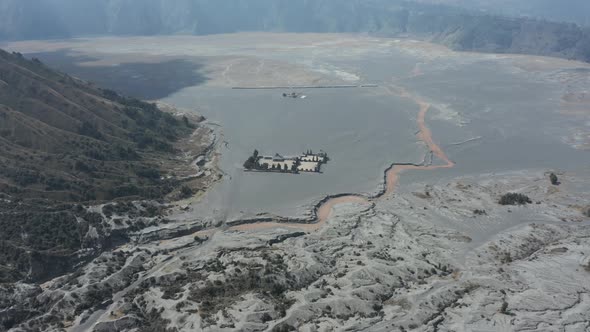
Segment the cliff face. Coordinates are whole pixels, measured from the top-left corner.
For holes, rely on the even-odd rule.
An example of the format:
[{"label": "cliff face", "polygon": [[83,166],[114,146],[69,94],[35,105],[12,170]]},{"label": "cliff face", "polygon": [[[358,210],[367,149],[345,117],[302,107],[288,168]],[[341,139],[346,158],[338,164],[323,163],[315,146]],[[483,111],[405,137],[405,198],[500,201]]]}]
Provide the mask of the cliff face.
[{"label": "cliff face", "polygon": [[[586,61],[590,61],[590,31],[569,23],[554,23],[527,18],[505,18],[443,5],[408,2],[397,0],[327,0],[306,1],[302,0],[180,0],[176,1],[152,0],[93,0],[73,2],[68,0],[5,0],[0,5],[0,40],[61,38],[89,35],[208,34],[247,31],[326,32],[365,32],[392,35],[402,34],[441,42],[455,49],[479,51],[521,53],[556,56]],[[461,4],[447,1],[442,3]]]},{"label": "cliff face", "polygon": [[413,0],[417,2],[436,4],[444,4],[500,15],[506,15],[518,17],[530,17],[562,22],[568,22],[590,27],[590,2],[586,0],[563,0],[559,1],[551,0]]},{"label": "cliff face", "polygon": [[[493,16],[474,16],[459,14],[444,19],[439,25],[438,32],[434,29],[428,32],[432,37],[433,41],[444,44],[456,50],[502,53],[515,53],[553,56],[590,62],[590,32],[572,24],[555,23],[530,19],[505,18]],[[410,32],[421,27],[419,23],[407,28]],[[415,21],[428,21],[428,14],[425,14]],[[436,16],[432,16],[431,20],[437,20]]]}]

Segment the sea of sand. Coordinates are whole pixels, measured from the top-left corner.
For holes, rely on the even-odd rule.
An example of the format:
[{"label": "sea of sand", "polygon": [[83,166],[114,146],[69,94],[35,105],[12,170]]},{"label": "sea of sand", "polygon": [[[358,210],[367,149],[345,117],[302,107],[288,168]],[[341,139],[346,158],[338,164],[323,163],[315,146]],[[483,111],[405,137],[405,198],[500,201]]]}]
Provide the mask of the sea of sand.
[{"label": "sea of sand", "polygon": [[[311,206],[328,195],[347,193],[375,196],[386,188],[384,172],[393,164],[404,163],[436,166],[427,171],[406,170],[395,176],[398,187],[420,180],[439,181],[458,175],[494,173],[523,169],[583,170],[590,166],[590,112],[580,97],[589,81],[590,68],[588,64],[557,59],[517,55],[497,55],[454,52],[438,45],[402,39],[378,38],[366,35],[241,33],[228,35],[125,38],[93,38],[59,41],[33,41],[5,44],[0,47],[32,55],[67,72],[106,86],[114,85],[122,91],[140,98],[155,99],[205,115],[209,125],[217,129],[221,156],[220,165],[225,177],[202,199],[203,206],[221,211],[224,219],[230,220],[267,213],[284,216],[308,215]],[[310,149],[327,151],[331,159],[320,174],[278,174],[244,173],[241,165],[255,148],[263,154],[296,154]],[[331,84],[376,84],[373,88],[321,89],[237,90],[233,86],[317,86]],[[449,159],[444,161],[419,132],[419,114],[424,103],[429,109],[423,119],[429,131],[429,138]],[[282,98],[282,92],[302,92],[306,99]],[[118,78],[113,72],[126,73]],[[455,167],[438,167],[450,163]]]}]

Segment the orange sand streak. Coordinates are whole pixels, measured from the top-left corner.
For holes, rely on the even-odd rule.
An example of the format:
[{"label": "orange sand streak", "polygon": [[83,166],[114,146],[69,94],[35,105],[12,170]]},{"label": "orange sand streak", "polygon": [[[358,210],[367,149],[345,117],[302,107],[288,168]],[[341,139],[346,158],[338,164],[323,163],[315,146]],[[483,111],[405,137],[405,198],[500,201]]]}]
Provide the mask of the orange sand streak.
[{"label": "orange sand streak", "polygon": [[232,230],[245,231],[251,231],[272,228],[286,227],[287,228],[295,228],[307,231],[308,232],[316,231],[323,226],[333,212],[333,208],[337,205],[348,203],[369,204],[369,199],[359,196],[349,195],[351,196],[344,196],[331,199],[327,201],[322,205],[319,208],[317,212],[317,222],[308,224],[302,223],[285,223],[271,222],[239,225],[229,228]]},{"label": "orange sand streak", "polygon": [[357,203],[360,204],[367,204],[370,202],[367,198],[359,196],[352,195],[350,196],[344,196],[331,199],[327,201],[318,209],[317,216],[318,220],[316,224],[312,224],[318,226],[316,229],[320,228],[323,225],[333,212],[333,208],[338,205],[343,204]]},{"label": "orange sand streak", "polygon": [[386,175],[386,190],[384,196],[386,196],[394,192],[396,186],[399,180],[399,174],[405,170],[431,170],[447,168],[451,168],[455,166],[455,163],[451,161],[438,144],[433,141],[431,130],[426,126],[425,121],[426,115],[431,105],[417,97],[413,97],[405,91],[403,89],[400,94],[404,97],[411,98],[421,107],[417,117],[417,122],[419,129],[417,136],[422,142],[424,142],[436,157],[445,162],[445,165],[418,166],[414,165],[396,165],[389,170]]}]

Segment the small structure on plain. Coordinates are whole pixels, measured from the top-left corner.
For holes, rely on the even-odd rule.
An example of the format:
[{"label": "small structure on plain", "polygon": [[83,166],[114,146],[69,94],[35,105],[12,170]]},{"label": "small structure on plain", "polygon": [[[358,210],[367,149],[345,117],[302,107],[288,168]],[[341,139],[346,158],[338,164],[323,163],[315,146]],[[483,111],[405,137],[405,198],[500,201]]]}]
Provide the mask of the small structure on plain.
[{"label": "small structure on plain", "polygon": [[253,154],[248,158],[244,164],[244,169],[248,171],[274,172],[287,173],[292,173],[296,174],[302,172],[308,172],[321,173],[321,166],[327,163],[329,159],[326,153],[322,151],[318,153],[314,153],[311,149],[297,156],[290,156],[286,157],[277,153],[273,156],[264,156],[259,154],[258,150],[254,150]]}]

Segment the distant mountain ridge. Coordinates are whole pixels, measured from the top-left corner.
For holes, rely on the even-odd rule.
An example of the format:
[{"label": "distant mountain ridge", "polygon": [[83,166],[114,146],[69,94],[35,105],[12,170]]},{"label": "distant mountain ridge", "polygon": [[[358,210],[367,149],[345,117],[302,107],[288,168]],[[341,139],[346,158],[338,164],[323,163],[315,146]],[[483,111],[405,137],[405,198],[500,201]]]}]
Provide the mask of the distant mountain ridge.
[{"label": "distant mountain ridge", "polygon": [[570,23],[557,23],[528,18],[506,18],[444,5],[418,3],[399,0],[205,0],[88,0],[82,1],[60,0],[3,0],[0,4],[0,40],[63,38],[92,35],[130,35],[209,34],[245,31],[312,32],[365,32],[391,36],[407,36],[435,41],[459,50],[520,53],[554,56],[585,61],[590,61],[590,30]]}]

